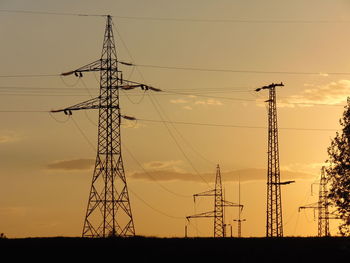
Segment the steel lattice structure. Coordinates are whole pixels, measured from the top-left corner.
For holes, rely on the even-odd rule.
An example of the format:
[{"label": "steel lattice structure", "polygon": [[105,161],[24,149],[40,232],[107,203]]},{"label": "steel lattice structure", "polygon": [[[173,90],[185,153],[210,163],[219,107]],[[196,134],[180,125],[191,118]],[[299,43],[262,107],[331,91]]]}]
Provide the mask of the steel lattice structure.
[{"label": "steel lattice structure", "polygon": [[266,225],[266,237],[283,237],[282,207],[281,198],[281,184],[286,184],[291,183],[291,181],[282,183],[280,181],[280,171],[279,156],[278,135],[277,114],[276,99],[276,87],[284,86],[283,83],[277,84],[271,84],[255,90],[258,91],[265,89],[269,89],[269,99],[265,102],[268,102],[268,159],[267,182],[267,202]]},{"label": "steel lattice structure", "polygon": [[214,196],[214,211],[206,212],[185,217],[189,220],[191,218],[214,218],[213,231],[215,237],[225,237],[225,233],[224,212],[224,207],[228,206],[232,207],[236,207],[238,206],[241,210],[243,207],[243,205],[240,205],[224,200],[223,195],[223,191],[221,175],[220,168],[217,164],[216,170],[215,189],[196,194],[193,195],[195,202],[195,198],[201,196]]},{"label": "steel lattice structure", "polygon": [[328,207],[329,205],[328,196],[327,183],[325,175],[325,167],[322,167],[321,174],[320,184],[319,189],[318,211],[318,235],[319,237],[326,236],[330,236],[329,225],[329,211]]},{"label": "steel lattice structure", "polygon": [[91,72],[96,71],[100,72],[100,93],[98,97],[89,100],[64,109],[52,111],[53,112],[63,112],[71,116],[72,111],[90,109],[99,109],[97,153],[95,165],[85,218],[82,233],[82,237],[92,237],[135,236],[135,231],[134,222],[131,209],[127,184],[123,163],[121,148],[121,135],[120,130],[121,118],[134,119],[134,118],[120,114],[119,93],[120,88],[127,90],[138,87],[144,89],[159,90],[140,83],[134,82],[127,80],[123,80],[122,73],[118,68],[118,64],[130,65],[129,63],[121,62],[117,60],[116,46],[114,40],[112,25],[112,18],[108,14],[104,36],[102,52],[100,59],[75,70],[66,73],[62,73],[63,76],[74,74],[78,77],[82,77],[82,72]]},{"label": "steel lattice structure", "polygon": [[321,176],[319,184],[319,189],[318,202],[316,203],[311,204],[299,207],[299,211],[302,209],[313,209],[318,211],[318,237],[323,237],[330,236],[329,223],[329,219],[339,219],[336,217],[331,217],[329,211],[329,205],[327,183],[325,172],[325,167],[323,166],[321,170]]}]

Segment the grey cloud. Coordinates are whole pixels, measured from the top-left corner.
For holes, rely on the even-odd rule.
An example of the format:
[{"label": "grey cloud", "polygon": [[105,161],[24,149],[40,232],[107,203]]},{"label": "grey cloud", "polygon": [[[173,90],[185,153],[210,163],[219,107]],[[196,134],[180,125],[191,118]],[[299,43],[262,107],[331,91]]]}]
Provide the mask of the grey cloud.
[{"label": "grey cloud", "polygon": [[87,170],[92,168],[94,164],[95,160],[93,159],[77,159],[73,160],[66,160],[58,161],[48,164],[47,167],[50,170],[69,170],[67,171],[74,170]]}]

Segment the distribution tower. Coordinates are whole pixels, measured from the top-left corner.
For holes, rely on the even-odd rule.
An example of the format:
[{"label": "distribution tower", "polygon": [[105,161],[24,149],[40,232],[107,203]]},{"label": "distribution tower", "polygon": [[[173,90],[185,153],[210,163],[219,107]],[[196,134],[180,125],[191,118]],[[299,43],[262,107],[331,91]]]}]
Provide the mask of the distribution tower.
[{"label": "distribution tower", "polygon": [[267,201],[266,224],[266,237],[283,237],[282,207],[281,194],[281,185],[289,184],[295,181],[280,182],[280,177],[279,149],[278,140],[277,110],[276,101],[276,87],[284,87],[283,83],[278,84],[272,83],[273,84],[256,89],[257,92],[265,89],[269,90],[269,99],[265,102],[268,102],[268,158],[267,181]]},{"label": "distribution tower", "polygon": [[325,174],[325,167],[323,166],[321,170],[321,176],[319,184],[319,189],[318,202],[316,203],[311,204],[299,207],[299,211],[302,209],[312,209],[317,210],[318,214],[318,236],[321,237],[330,236],[329,223],[329,219],[339,219],[336,217],[331,217],[329,211],[329,207],[330,203],[328,199],[328,195],[327,182]]},{"label": "distribution tower", "polygon": [[222,182],[220,168],[217,164],[216,171],[215,188],[204,192],[193,195],[195,202],[195,198],[201,196],[214,196],[214,211],[205,212],[185,217],[189,220],[189,219],[193,218],[214,218],[214,222],[213,227],[214,237],[225,237],[225,232],[224,214],[226,206],[235,207],[239,207],[240,211],[243,207],[243,205],[237,204],[224,200]]}]

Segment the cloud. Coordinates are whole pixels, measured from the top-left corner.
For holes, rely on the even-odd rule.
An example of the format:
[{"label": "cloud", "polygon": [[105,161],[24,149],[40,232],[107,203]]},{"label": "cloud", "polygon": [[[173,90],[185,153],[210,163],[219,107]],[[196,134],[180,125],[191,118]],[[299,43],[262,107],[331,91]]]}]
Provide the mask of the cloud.
[{"label": "cloud", "polygon": [[94,159],[76,159],[72,160],[66,160],[56,161],[47,165],[47,168],[50,170],[65,170],[69,171],[80,170],[87,170],[91,169],[94,165],[95,161]]},{"label": "cloud", "polygon": [[20,137],[12,132],[1,132],[0,137],[0,144],[2,143],[6,143],[15,142],[21,139],[20,138]]},{"label": "cloud", "polygon": [[307,107],[313,106],[313,104],[327,104],[334,105],[342,103],[345,103],[350,93],[350,80],[340,80],[338,81],[329,83],[325,85],[321,85],[317,86],[315,85],[305,84],[305,87],[307,87],[301,94],[293,95],[287,98],[283,98],[279,100],[278,106],[283,107],[294,107],[295,105]]},{"label": "cloud", "polygon": [[202,106],[220,106],[224,104],[219,100],[211,98],[200,100],[194,99],[197,97],[195,96],[187,96],[191,98],[190,100],[186,99],[174,99],[170,100],[170,103],[177,104],[188,104],[184,106],[181,107],[186,110],[191,110],[195,107]]},{"label": "cloud", "polygon": [[146,170],[157,171],[161,171],[165,170],[170,171],[181,172],[185,171],[181,168],[180,167],[183,162],[184,161],[178,160],[170,160],[168,161],[154,161],[143,164],[143,166]]},{"label": "cloud", "polygon": [[[181,181],[210,182],[214,182],[215,178],[215,171],[206,173],[201,173],[199,174],[180,171],[176,171],[169,169],[165,169],[161,170],[155,170],[147,172],[135,172],[129,175],[131,178],[136,179],[150,180],[163,181],[170,181],[174,180]],[[258,181],[265,181],[267,174],[266,169],[257,169],[252,168],[248,169],[243,169],[231,171],[221,171],[222,178],[224,182],[233,181],[238,181],[239,177],[240,177],[241,182]],[[296,172],[285,170],[281,170],[281,181],[292,180],[310,180],[316,177],[312,174],[300,172]]]},{"label": "cloud", "polygon": [[182,99],[174,99],[169,101],[172,103],[175,104],[182,104],[189,103],[189,101]]},{"label": "cloud", "polygon": [[214,105],[219,106],[223,105],[221,101],[214,99],[208,99],[204,100],[198,100],[194,102],[194,104],[199,105]]}]

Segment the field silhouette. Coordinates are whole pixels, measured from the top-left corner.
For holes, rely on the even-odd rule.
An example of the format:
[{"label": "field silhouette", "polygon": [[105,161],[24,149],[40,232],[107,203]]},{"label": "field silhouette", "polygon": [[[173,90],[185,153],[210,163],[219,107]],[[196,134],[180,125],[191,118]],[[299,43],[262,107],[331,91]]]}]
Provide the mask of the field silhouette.
[{"label": "field silhouette", "polygon": [[140,237],[136,236],[127,238],[110,238],[98,239],[57,237],[53,238],[34,238],[0,239],[0,249],[3,257],[10,255],[12,259],[19,258],[52,261],[66,261],[88,259],[112,259],[116,262],[127,261],[151,262],[155,261],[162,262],[186,261],[213,260],[228,260],[232,262],[311,262],[317,260],[333,260],[341,260],[347,263],[350,255],[350,238],[340,237],[314,238],[301,238],[297,237],[283,238],[170,238]]}]

